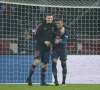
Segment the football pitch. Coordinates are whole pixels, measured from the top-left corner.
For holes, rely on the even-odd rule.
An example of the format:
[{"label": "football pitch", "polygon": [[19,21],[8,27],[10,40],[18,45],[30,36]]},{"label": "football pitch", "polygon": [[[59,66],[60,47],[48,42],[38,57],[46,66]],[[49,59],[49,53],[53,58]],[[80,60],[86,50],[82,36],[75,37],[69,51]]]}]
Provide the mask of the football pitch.
[{"label": "football pitch", "polygon": [[34,84],[33,86],[29,86],[26,84],[0,84],[0,90],[100,90],[100,84],[69,84],[66,86],[60,86],[62,85],[56,86],[41,86],[38,84]]}]

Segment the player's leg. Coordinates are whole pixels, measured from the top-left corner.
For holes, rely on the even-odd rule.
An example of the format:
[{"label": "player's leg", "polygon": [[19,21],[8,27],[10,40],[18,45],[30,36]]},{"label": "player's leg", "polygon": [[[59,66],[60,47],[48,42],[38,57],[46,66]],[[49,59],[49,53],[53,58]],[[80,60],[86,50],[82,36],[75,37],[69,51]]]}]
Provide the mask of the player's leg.
[{"label": "player's leg", "polygon": [[47,64],[49,63],[50,53],[51,52],[42,52],[41,59],[42,64],[41,73],[41,86],[48,86],[48,84],[46,84],[45,80],[46,72]]},{"label": "player's leg", "polygon": [[39,50],[36,50],[35,53],[35,57],[34,55],[35,59],[30,69],[29,76],[26,81],[30,87],[31,85],[32,87],[32,83],[31,78],[34,72],[37,65],[39,64],[40,60],[41,54]]},{"label": "player's leg", "polygon": [[66,59],[67,61],[67,56],[66,51],[61,51],[60,57],[62,69],[62,75],[63,77],[62,84],[65,85],[65,83],[67,72],[67,63]]},{"label": "player's leg", "polygon": [[67,64],[66,63],[68,62],[61,60],[62,70],[63,70],[62,73],[63,77],[62,84],[65,85],[65,83],[67,72]]},{"label": "player's leg", "polygon": [[51,56],[52,60],[52,71],[54,78],[55,81],[54,84],[50,84],[53,85],[59,86],[58,85],[60,84],[58,84],[57,71],[57,66],[56,68],[58,57],[59,57],[59,53],[55,50],[52,54]]}]

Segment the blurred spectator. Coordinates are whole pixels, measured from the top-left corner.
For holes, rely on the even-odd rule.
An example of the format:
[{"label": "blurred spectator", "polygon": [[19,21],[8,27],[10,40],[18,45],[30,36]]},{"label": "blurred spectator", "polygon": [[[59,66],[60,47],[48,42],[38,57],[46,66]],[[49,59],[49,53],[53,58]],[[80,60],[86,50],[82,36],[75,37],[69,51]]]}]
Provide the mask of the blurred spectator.
[{"label": "blurred spectator", "polygon": [[24,15],[23,18],[26,30],[27,29],[31,26],[32,23],[30,22],[32,21],[31,16],[29,8],[28,10],[26,10]]},{"label": "blurred spectator", "polygon": [[10,34],[14,35],[15,34],[14,21],[13,19],[8,20],[10,21],[9,24],[8,31],[7,29],[8,33],[6,34]]},{"label": "blurred spectator", "polygon": [[45,13],[46,9],[45,7],[41,7],[40,5],[39,9],[40,7],[40,13]]},{"label": "blurred spectator", "polygon": [[23,32],[22,35],[22,36],[18,38],[18,53],[21,54],[33,54],[33,43],[32,32],[31,31],[33,30],[29,31],[25,30],[24,34]]},{"label": "blurred spectator", "polygon": [[19,54],[24,53],[25,55],[26,51],[26,44],[25,40],[27,35],[27,31],[26,31],[23,33],[21,34],[23,35],[18,38],[18,52]]},{"label": "blurred spectator", "polygon": [[[15,28],[14,23],[15,25],[14,21],[15,22],[13,17],[13,13],[15,9],[15,8],[14,4],[13,6],[10,4],[3,4],[1,7],[0,15],[1,13],[0,18],[1,16],[0,23],[0,30],[1,28],[0,35],[1,33],[3,38],[5,35],[7,36],[14,35],[15,34],[15,30],[14,26]],[[9,34],[10,35],[8,35],[8,34]]]},{"label": "blurred spectator", "polygon": [[3,14],[3,12],[6,6],[6,4],[2,4],[2,6],[0,8],[0,14]]},{"label": "blurred spectator", "polygon": [[36,17],[33,18],[32,27],[35,29],[40,22],[36,19],[38,18]]},{"label": "blurred spectator", "polygon": [[72,28],[69,29],[68,27],[67,27],[69,31],[70,33],[68,40],[68,44],[67,49],[70,55],[71,54],[77,54],[77,31]]},{"label": "blurred spectator", "polygon": [[4,15],[9,16],[13,10],[12,9],[11,4],[7,4],[6,7],[5,6],[3,13],[4,11]]}]

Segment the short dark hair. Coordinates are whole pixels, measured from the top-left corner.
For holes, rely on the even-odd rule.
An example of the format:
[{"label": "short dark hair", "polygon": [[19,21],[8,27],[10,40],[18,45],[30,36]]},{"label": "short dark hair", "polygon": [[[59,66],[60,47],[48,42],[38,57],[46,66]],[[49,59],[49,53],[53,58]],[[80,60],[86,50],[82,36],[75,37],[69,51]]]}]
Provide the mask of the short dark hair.
[{"label": "short dark hair", "polygon": [[61,21],[63,24],[63,19],[58,19],[55,21]]},{"label": "short dark hair", "polygon": [[50,13],[49,13],[45,15],[47,16],[45,17],[50,16],[54,16]]}]

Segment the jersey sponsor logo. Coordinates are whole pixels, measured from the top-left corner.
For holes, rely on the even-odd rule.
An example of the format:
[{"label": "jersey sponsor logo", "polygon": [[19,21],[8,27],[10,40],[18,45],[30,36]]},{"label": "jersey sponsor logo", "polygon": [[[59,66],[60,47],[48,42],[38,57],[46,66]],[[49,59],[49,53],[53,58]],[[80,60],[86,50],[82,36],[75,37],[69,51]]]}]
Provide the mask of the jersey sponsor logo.
[{"label": "jersey sponsor logo", "polygon": [[52,27],[52,31],[54,31],[54,27]]},{"label": "jersey sponsor logo", "polygon": [[60,37],[58,36],[55,37],[58,39],[60,39]]},{"label": "jersey sponsor logo", "polygon": [[62,39],[59,39],[59,41],[62,41]]},{"label": "jersey sponsor logo", "polygon": [[45,31],[47,28],[44,28]]},{"label": "jersey sponsor logo", "polygon": [[68,36],[66,35],[64,36],[68,38]]},{"label": "jersey sponsor logo", "polygon": [[54,27],[51,28],[54,29]]}]

